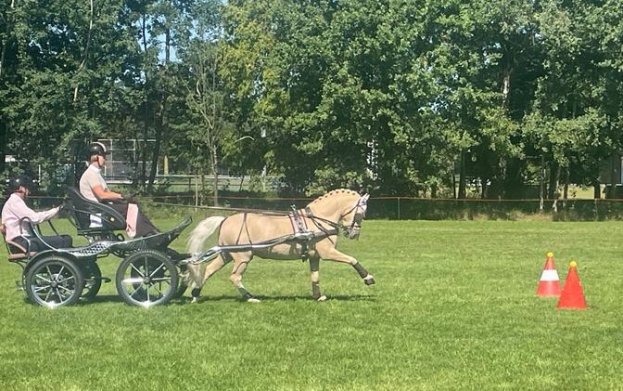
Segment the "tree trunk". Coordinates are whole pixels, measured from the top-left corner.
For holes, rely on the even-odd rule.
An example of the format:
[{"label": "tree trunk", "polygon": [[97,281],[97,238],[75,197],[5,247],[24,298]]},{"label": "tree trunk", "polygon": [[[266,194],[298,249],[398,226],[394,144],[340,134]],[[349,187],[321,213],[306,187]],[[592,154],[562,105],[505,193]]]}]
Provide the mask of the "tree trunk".
[{"label": "tree trunk", "polygon": [[544,209],[545,186],[545,180],[546,172],[545,163],[545,159],[544,155],[541,155],[541,174],[540,178],[539,197],[539,210],[542,212]]},{"label": "tree trunk", "polygon": [[[8,34],[5,40],[1,41],[0,64],[0,88],[6,88],[2,83],[2,80],[7,72],[7,53],[10,52],[10,57],[14,60],[16,65],[17,53],[17,43],[13,35],[12,36],[13,27],[15,4],[15,0],[12,0],[10,6],[10,15],[7,19],[6,24],[6,30]],[[5,169],[5,162],[7,150],[8,138],[8,128],[6,118],[0,117],[0,173],[3,173]]]},{"label": "tree trunk", "polygon": [[481,199],[486,199],[487,197],[487,183],[489,180],[489,178],[483,177],[481,177]]},{"label": "tree trunk", "polygon": [[161,117],[157,126],[156,127],[156,131],[154,147],[152,151],[150,172],[148,182],[148,187],[150,192],[152,192],[157,172],[158,162],[160,153],[162,136],[163,131],[162,130],[163,126]]},{"label": "tree trunk", "polygon": [[564,185],[563,196],[563,209],[566,209],[567,205],[568,195],[569,184],[570,180],[570,176],[569,167],[565,167]]},{"label": "tree trunk", "polygon": [[617,193],[616,191],[619,180],[618,178],[620,167],[620,160],[619,156],[616,154],[611,157],[611,165],[610,163],[611,168],[610,173],[610,185],[611,183],[610,190],[608,196],[609,199],[613,199],[617,198]]},{"label": "tree trunk", "polygon": [[555,174],[551,175],[554,179],[550,191],[552,194],[553,201],[552,208],[554,212],[558,212],[558,201],[560,197],[560,194],[558,190],[561,172],[561,168],[559,164],[555,164],[556,168],[555,170]]},{"label": "tree trunk", "polygon": [[465,150],[462,150],[460,156],[459,178],[458,199],[465,199],[466,197],[466,178],[465,157],[466,153]]},{"label": "tree trunk", "polygon": [[[142,148],[139,148],[139,155],[141,162],[141,168],[139,174],[139,181],[141,188],[145,185],[146,173],[146,164],[148,135],[149,121],[149,100],[147,88],[149,80],[149,72],[144,68],[145,77],[144,90],[144,97],[143,124],[144,124],[142,137],[143,139],[143,144]],[[146,29],[146,18],[143,14],[141,21],[142,34],[143,40],[143,52],[147,54],[148,47],[146,38],[147,34]]]},{"label": "tree trunk", "polygon": [[218,162],[217,149],[215,144],[213,144],[212,163],[213,173],[214,177],[214,181],[213,185],[214,187],[213,194],[214,206],[218,206],[218,179],[219,181],[218,174]]},{"label": "tree trunk", "polygon": [[505,179],[504,192],[505,198],[516,199],[522,198],[523,194],[523,182],[521,173],[522,173],[522,163],[521,159],[511,158],[508,162],[505,175]]},{"label": "tree trunk", "polygon": [[0,173],[3,173],[5,169],[6,147],[8,139],[7,134],[7,130],[6,121],[0,117]]},{"label": "tree trunk", "polygon": [[[154,149],[152,150],[151,168],[149,178],[149,186],[150,190],[153,190],[153,186],[157,172],[158,162],[161,150],[163,136],[166,132],[165,129],[167,125],[166,116],[168,95],[165,87],[162,92],[159,114],[157,119]],[[158,72],[158,75],[160,83],[166,82],[167,72],[170,59],[171,45],[171,32],[168,27],[165,32],[165,60],[163,72]]]},{"label": "tree trunk", "polygon": [[[90,48],[93,27],[94,5],[94,1],[90,0],[89,27],[88,31],[87,40],[84,51],[83,58],[79,67],[76,74],[79,74],[86,66],[87,61]],[[78,99],[79,85],[77,82],[74,89],[73,99],[73,103],[76,103]]]},{"label": "tree trunk", "polygon": [[551,200],[555,198],[555,194],[557,190],[557,186],[559,171],[560,168],[557,162],[552,161],[550,166],[549,175],[547,194],[547,199]]},{"label": "tree trunk", "polygon": [[167,94],[163,93],[161,108],[157,120],[154,146],[151,157],[151,163],[149,179],[149,188],[151,192],[153,189],[153,185],[155,181],[162,142],[165,127],[166,127],[166,117]]},{"label": "tree trunk", "polygon": [[15,11],[15,0],[12,0],[10,7],[10,17],[7,18],[6,31],[9,32],[7,37],[2,43],[2,50],[0,53],[0,79],[1,81],[5,73],[6,63],[6,57],[7,51],[9,46],[13,46],[15,39],[11,33],[14,29],[13,23],[14,19]]}]

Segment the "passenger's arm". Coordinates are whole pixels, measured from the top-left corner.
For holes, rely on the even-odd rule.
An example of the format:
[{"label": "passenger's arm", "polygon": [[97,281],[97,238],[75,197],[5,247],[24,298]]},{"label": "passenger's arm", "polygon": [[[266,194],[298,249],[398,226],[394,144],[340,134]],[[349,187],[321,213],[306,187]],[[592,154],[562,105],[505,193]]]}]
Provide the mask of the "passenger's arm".
[{"label": "passenger's arm", "polygon": [[37,224],[50,219],[56,215],[60,209],[60,207],[56,207],[49,210],[48,211],[36,212],[28,207],[23,201],[15,206],[14,214],[22,219],[25,218],[29,219],[32,223]]}]

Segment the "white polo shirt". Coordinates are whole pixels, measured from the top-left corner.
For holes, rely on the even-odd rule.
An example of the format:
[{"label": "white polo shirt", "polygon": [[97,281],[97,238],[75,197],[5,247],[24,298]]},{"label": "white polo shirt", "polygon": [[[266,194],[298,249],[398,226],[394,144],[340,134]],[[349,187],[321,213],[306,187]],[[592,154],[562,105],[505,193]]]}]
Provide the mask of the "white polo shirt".
[{"label": "white polo shirt", "polygon": [[80,180],[79,185],[79,189],[81,194],[86,198],[92,201],[96,202],[100,202],[95,195],[92,190],[95,186],[100,185],[103,189],[107,191],[108,187],[106,182],[101,174],[101,169],[93,164],[91,164],[83,174]]},{"label": "white polo shirt", "polygon": [[[108,190],[107,184],[101,174],[101,169],[93,164],[91,164],[83,174],[79,183],[79,190],[82,195],[89,200],[96,202],[100,202],[92,191],[93,187],[100,185],[104,190]],[[90,228],[102,227],[102,222],[100,216],[96,215],[90,215]]]}]

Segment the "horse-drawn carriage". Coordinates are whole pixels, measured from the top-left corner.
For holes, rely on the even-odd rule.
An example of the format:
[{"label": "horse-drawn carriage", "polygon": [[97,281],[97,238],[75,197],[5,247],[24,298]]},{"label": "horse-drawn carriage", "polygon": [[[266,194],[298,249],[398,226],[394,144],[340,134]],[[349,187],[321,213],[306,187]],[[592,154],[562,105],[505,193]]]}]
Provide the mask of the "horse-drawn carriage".
[{"label": "horse-drawn carriage", "polygon": [[[265,213],[242,212],[228,217],[214,216],[201,221],[190,234],[189,249],[193,256],[181,256],[167,247],[192,221],[187,219],[170,231],[142,238],[126,240],[118,231],[126,228],[125,218],[109,206],[85,200],[75,189],[70,187],[65,207],[79,235],[86,237],[89,244],[81,247],[51,248],[33,254],[24,248],[22,253],[10,255],[8,259],[23,266],[22,284],[30,300],[44,306],[53,307],[76,303],[81,297],[92,298],[97,294],[104,279],[97,263],[97,258],[113,254],[123,259],[117,269],[115,280],[118,293],[129,304],[148,307],[157,304],[163,304],[185,291],[187,282],[191,282],[193,301],[197,301],[202,288],[210,276],[231,261],[234,265],[230,280],[246,301],[259,302],[242,284],[242,275],[253,256],[276,259],[301,259],[309,261],[313,299],[322,301],[327,299],[319,290],[319,260],[323,259],[352,265],[367,286],[375,283],[373,276],[355,258],[336,250],[337,237],[340,232],[350,239],[357,238],[366,212],[368,196],[342,189],[333,191],[314,200],[303,209],[285,213]],[[215,230],[219,230],[218,245],[202,252],[202,244]],[[104,225],[100,228],[89,228],[91,215],[97,215]],[[39,232],[33,229],[39,240],[44,241]],[[185,275],[184,282],[179,280],[182,270]]]},{"label": "horse-drawn carriage", "polygon": [[[32,227],[32,231],[47,248],[41,251],[33,252],[29,248],[10,243],[9,261],[18,264],[22,267],[21,287],[25,290],[27,297],[34,303],[48,307],[55,307],[74,304],[81,298],[90,299],[96,296],[103,282],[110,279],[103,277],[97,262],[98,259],[112,254],[122,259],[116,271],[115,280],[118,293],[128,304],[147,307],[168,302],[174,297],[179,287],[179,254],[167,247],[192,221],[188,218],[171,230],[146,237],[127,239],[119,232],[126,228],[125,217],[109,206],[87,200],[76,189],[68,188],[68,198],[64,204],[64,208],[70,220],[77,230],[78,235],[85,237],[89,243],[83,246],[64,248],[55,248],[47,244],[38,227]],[[90,215],[97,215],[102,221],[101,227],[94,228],[90,227]],[[54,226],[50,223],[51,229],[58,235]]]}]

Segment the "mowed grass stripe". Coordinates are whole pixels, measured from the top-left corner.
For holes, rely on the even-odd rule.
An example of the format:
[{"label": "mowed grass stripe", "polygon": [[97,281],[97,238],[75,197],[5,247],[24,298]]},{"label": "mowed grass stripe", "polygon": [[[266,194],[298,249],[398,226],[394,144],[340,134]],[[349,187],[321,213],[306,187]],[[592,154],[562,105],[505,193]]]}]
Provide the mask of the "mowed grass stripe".
[{"label": "mowed grass stripe", "polygon": [[[203,301],[195,306],[184,300],[148,310],[127,306],[118,298],[113,283],[105,284],[96,301],[50,311],[24,302],[22,293],[13,288],[21,270],[7,262],[0,263],[0,388],[21,390],[44,389],[205,389],[338,390],[539,389],[620,389],[623,379],[619,366],[623,350],[622,312],[623,270],[620,222],[581,223],[469,221],[365,221],[360,241],[341,239],[338,248],[358,258],[375,277],[377,285],[366,288],[352,268],[328,262],[321,263],[321,287],[330,300],[322,304],[311,301],[308,264],[297,261],[282,262],[254,259],[245,275],[245,286],[264,299],[260,305],[243,304],[228,280],[230,265],[214,276],[203,290]],[[534,296],[547,251],[553,251],[562,283],[570,260],[578,260],[578,269],[590,309],[586,311],[558,311],[554,300]],[[99,261],[105,275],[113,277],[119,261],[113,256]],[[180,218],[158,220],[159,226],[172,227]],[[183,250],[185,235],[173,244]],[[69,225],[60,224],[62,231],[71,232]]]}]

